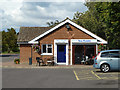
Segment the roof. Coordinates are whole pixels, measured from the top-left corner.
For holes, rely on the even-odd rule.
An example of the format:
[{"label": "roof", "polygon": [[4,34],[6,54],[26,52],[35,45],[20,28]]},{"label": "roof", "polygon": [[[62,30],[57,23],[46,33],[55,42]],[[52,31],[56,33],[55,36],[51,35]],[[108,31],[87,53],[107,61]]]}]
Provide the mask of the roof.
[{"label": "roof", "polygon": [[47,31],[42,34],[41,34],[28,42],[28,43],[33,44],[35,44],[39,42],[37,40],[52,32],[63,25],[67,23],[68,23],[74,26],[80,30],[86,33],[99,41],[98,43],[108,44],[106,43],[108,42],[98,36],[94,34],[86,29],[78,25],[68,18],[67,18],[60,23]]},{"label": "roof", "polygon": [[20,31],[18,37],[17,42],[27,42],[42,34],[49,30],[51,28],[49,27],[20,27]]}]

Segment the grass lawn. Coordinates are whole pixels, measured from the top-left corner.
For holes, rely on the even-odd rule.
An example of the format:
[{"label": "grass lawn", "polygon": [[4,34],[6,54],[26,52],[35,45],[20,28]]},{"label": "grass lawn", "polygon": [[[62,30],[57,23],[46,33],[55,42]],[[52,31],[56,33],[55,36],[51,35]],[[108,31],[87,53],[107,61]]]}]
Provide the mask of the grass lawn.
[{"label": "grass lawn", "polygon": [[9,52],[11,53],[6,52],[2,52],[2,54],[19,54],[21,52]]}]

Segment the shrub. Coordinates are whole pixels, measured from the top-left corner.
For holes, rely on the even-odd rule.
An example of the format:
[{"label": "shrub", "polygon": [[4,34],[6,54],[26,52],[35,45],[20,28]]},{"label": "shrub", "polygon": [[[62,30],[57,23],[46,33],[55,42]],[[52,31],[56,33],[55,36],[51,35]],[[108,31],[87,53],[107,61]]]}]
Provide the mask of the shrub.
[{"label": "shrub", "polygon": [[14,62],[16,64],[20,64],[20,59],[15,59]]},{"label": "shrub", "polygon": [[33,48],[35,52],[39,52],[40,50],[40,46],[38,45],[32,45],[32,49]]}]

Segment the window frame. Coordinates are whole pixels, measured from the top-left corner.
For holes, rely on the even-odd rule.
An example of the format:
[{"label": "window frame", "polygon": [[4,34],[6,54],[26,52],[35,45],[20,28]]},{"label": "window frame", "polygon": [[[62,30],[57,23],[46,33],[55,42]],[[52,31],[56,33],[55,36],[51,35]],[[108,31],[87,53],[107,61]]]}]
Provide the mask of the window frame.
[{"label": "window frame", "polygon": [[[116,57],[111,57],[110,53],[111,55],[111,52],[116,52],[120,53],[119,51],[110,51],[108,52],[102,52],[100,56],[102,58],[120,58],[120,56]],[[104,53],[108,53],[108,57],[103,57],[102,54]]]},{"label": "window frame", "polygon": [[[110,57],[113,58],[120,58],[119,53],[119,51],[111,51],[108,53],[110,53]],[[112,57],[115,55],[112,56],[111,54],[118,54],[118,57]],[[113,52],[117,52],[118,53],[113,53]]]},{"label": "window frame", "polygon": [[[41,55],[53,55],[53,45],[51,44],[42,44],[41,47]],[[51,45],[52,52],[50,53],[48,53],[48,45]],[[43,45],[46,45],[46,53],[43,53]]]},{"label": "window frame", "polygon": [[[102,52],[100,56],[102,58],[110,58],[109,53],[110,52]],[[108,53],[108,57],[104,56],[103,55],[102,57],[103,53]]]}]

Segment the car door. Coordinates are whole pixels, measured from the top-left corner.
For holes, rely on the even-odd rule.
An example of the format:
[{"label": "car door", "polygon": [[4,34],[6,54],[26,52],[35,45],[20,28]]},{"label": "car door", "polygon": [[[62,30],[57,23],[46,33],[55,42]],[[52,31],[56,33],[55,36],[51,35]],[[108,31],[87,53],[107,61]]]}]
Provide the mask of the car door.
[{"label": "car door", "polygon": [[118,70],[119,66],[119,60],[118,62],[119,58],[119,51],[110,51],[109,56],[110,54],[110,59],[111,69],[116,70]]},{"label": "car door", "polygon": [[[102,52],[100,58],[101,56],[100,61],[101,64],[104,63],[106,63],[110,65],[110,59],[109,52]],[[102,62],[102,63],[101,63],[101,62]]]}]

